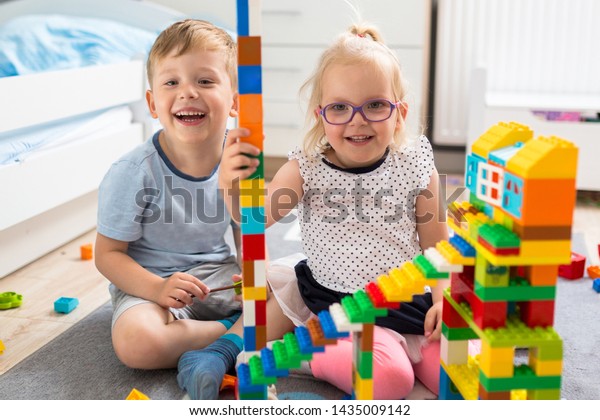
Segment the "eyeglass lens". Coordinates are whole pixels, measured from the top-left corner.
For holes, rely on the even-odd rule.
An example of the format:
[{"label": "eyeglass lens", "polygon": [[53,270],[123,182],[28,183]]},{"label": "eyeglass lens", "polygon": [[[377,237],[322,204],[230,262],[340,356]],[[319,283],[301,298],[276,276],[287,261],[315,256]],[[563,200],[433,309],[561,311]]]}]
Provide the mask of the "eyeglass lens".
[{"label": "eyeglass lens", "polygon": [[394,106],[391,102],[384,100],[373,100],[365,103],[359,107],[353,107],[352,105],[344,103],[333,103],[326,106],[323,110],[324,117],[329,123],[336,124],[344,124],[350,122],[354,116],[354,113],[359,110],[362,110],[362,114],[368,121],[377,122],[385,120],[391,116]]}]

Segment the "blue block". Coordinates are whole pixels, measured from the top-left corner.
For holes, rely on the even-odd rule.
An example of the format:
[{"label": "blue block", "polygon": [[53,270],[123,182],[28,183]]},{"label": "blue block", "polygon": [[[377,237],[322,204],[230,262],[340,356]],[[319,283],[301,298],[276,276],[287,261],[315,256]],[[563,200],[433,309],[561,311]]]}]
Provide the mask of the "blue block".
[{"label": "blue block", "polygon": [[458,235],[454,235],[449,238],[449,242],[453,247],[457,249],[462,256],[467,257],[475,257],[475,248],[471,246],[468,242]]},{"label": "blue block", "polygon": [[244,394],[253,393],[260,393],[264,392],[266,397],[267,386],[260,384],[252,384],[249,365],[245,363],[239,365],[237,370],[238,378],[238,391],[240,395]]},{"label": "blue block", "polygon": [[262,83],[261,66],[238,66],[239,92],[240,95],[245,94],[262,94]]},{"label": "blue block", "polygon": [[443,367],[440,367],[440,376],[439,391],[438,400],[465,400],[462,396],[456,389],[450,378]]},{"label": "blue block", "polygon": [[272,349],[266,348],[261,349],[261,357],[263,369],[264,376],[269,377],[286,377],[289,375],[289,371],[286,369],[279,369],[276,367],[276,363]]},{"label": "blue block", "polygon": [[77,298],[61,297],[54,302],[54,310],[59,313],[63,313],[68,314],[78,306],[79,302]]},{"label": "blue block", "polygon": [[256,344],[256,327],[250,326],[245,326],[244,329],[244,350],[247,351],[257,351]]},{"label": "blue block", "polygon": [[325,346],[314,346],[308,329],[303,326],[299,326],[295,328],[295,333],[299,346],[301,353],[306,354],[310,354],[318,352],[325,352]]},{"label": "blue block", "polygon": [[594,290],[599,293],[600,293],[600,278],[596,278],[598,279],[594,279],[593,284],[593,290]]},{"label": "blue block", "polygon": [[266,220],[265,215],[265,211],[264,207],[243,207],[240,209],[241,215],[241,230],[242,234],[265,234],[265,226]]},{"label": "blue block", "polygon": [[336,327],[334,322],[329,312],[323,309],[318,315],[321,326],[325,337],[329,339],[336,339],[340,338],[349,337],[349,332],[339,332]]},{"label": "blue block", "polygon": [[237,36],[249,36],[249,9],[248,0],[237,0],[237,8],[236,6],[237,13]]}]

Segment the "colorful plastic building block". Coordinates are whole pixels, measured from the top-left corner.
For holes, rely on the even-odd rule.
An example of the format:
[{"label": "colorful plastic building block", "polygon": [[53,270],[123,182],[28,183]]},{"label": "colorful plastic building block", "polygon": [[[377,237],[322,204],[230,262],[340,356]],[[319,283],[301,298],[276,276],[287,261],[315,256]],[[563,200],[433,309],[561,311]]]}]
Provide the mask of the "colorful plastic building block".
[{"label": "colorful plastic building block", "polygon": [[80,247],[80,251],[81,259],[84,260],[92,260],[93,258],[93,246],[90,242],[89,244],[85,244]]},{"label": "colorful plastic building block", "polygon": [[587,273],[589,278],[595,279],[596,278],[600,278],[600,266],[589,266],[587,269]]},{"label": "colorful plastic building block", "polygon": [[593,290],[597,291],[596,292],[600,293],[600,278],[597,278],[593,280]]},{"label": "colorful plastic building block", "polygon": [[138,390],[134,388],[133,388],[129,395],[126,398],[126,400],[150,400],[150,398],[149,397]]},{"label": "colorful plastic building block", "polygon": [[14,292],[5,292],[0,295],[0,310],[16,308],[22,305],[23,296]]},{"label": "colorful plastic building block", "polygon": [[237,384],[237,377],[232,375],[226,374],[225,374],[222,381],[220,388],[220,391],[230,388],[235,388]]},{"label": "colorful plastic building block", "polygon": [[63,313],[67,314],[74,310],[78,306],[79,302],[77,298],[61,297],[54,302],[54,310],[59,313]]},{"label": "colorful plastic building block", "polygon": [[558,273],[560,277],[571,280],[579,279],[584,276],[586,257],[571,251],[571,263],[566,265],[559,265]]},{"label": "colorful plastic building block", "polygon": [[5,349],[5,347],[1,339],[0,342],[0,354],[3,354]]}]

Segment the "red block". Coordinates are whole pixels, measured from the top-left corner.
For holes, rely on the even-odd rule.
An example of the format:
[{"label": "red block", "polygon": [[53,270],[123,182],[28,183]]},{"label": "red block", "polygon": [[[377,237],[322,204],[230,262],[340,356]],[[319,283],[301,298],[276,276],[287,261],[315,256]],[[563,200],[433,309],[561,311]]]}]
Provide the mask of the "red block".
[{"label": "red block", "polygon": [[539,326],[542,327],[548,327],[553,326],[555,303],[554,299],[547,301],[535,301],[521,302],[520,304],[522,321],[531,328]]},{"label": "red block", "polygon": [[242,253],[243,261],[254,260],[265,260],[265,234],[246,234],[242,236]]},{"label": "red block", "polygon": [[567,265],[559,265],[558,274],[561,277],[571,280],[579,279],[583,277],[584,273],[586,258],[585,256],[572,252],[571,253],[571,263]]}]

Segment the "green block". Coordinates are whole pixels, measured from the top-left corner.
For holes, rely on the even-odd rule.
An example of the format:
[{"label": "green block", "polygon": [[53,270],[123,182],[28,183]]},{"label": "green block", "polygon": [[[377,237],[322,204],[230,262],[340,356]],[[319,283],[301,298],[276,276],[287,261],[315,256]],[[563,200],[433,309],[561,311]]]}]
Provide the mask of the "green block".
[{"label": "green block", "polygon": [[18,307],[22,306],[23,296],[14,292],[5,292],[0,294],[0,310],[9,309]]},{"label": "green block", "polygon": [[367,293],[363,290],[359,290],[354,293],[353,297],[359,308],[367,320],[366,323],[375,323],[375,318],[387,315],[388,311],[386,308],[377,308],[373,306],[372,302]]},{"label": "green block", "polygon": [[[449,288],[444,290],[444,295],[446,299],[462,317],[479,337],[484,340],[492,347],[519,347],[526,348],[537,347],[552,348],[556,349],[559,345],[562,346],[562,341],[560,337],[553,327],[540,327],[530,328],[516,316],[508,316],[505,327],[495,329],[489,328],[482,330],[473,320],[472,312],[468,304],[463,302],[459,304],[451,297]],[[555,360],[558,358],[552,358],[548,357],[544,360]]]},{"label": "green block", "polygon": [[515,302],[522,301],[545,300],[555,300],[556,294],[556,286],[530,286],[529,282],[525,279],[516,277],[509,279],[509,285],[505,287],[486,287],[477,281],[474,284],[474,293],[483,301],[511,301]]},{"label": "green block", "polygon": [[469,203],[474,207],[480,211],[483,212],[486,206],[486,202],[478,198],[476,194],[475,194],[471,192],[470,193]]},{"label": "green block", "polygon": [[306,360],[308,361],[312,359],[312,354],[305,354],[301,353],[299,345],[297,338],[294,333],[289,332],[284,335],[284,343],[285,347],[288,357],[298,364],[298,368],[302,360]]},{"label": "green block", "polygon": [[264,392],[243,393],[239,393],[239,400],[266,400],[267,398],[267,392],[266,385],[264,391]]},{"label": "green block", "polygon": [[264,371],[261,358],[257,355],[253,355],[250,359],[248,363],[250,372],[251,379],[251,383],[255,385],[267,385],[276,383],[277,379],[276,377],[268,377],[264,376]]},{"label": "green block", "polygon": [[528,365],[515,366],[514,372],[514,376],[510,378],[489,378],[480,370],[479,377],[480,384],[489,392],[502,391],[506,391],[522,389],[560,389],[561,383],[561,376],[537,376]]},{"label": "green block", "polygon": [[300,367],[301,363],[300,359],[293,359],[289,357],[287,352],[286,347],[282,341],[278,341],[273,344],[272,349],[277,369],[296,369]]},{"label": "green block", "polygon": [[341,304],[348,318],[351,323],[363,323],[367,322],[364,315],[361,311],[358,305],[352,296],[347,296],[341,299]]},{"label": "green block", "polygon": [[373,379],[373,353],[366,351],[361,351],[359,355],[359,361],[357,369],[361,378],[366,379]]},{"label": "green block", "polygon": [[413,263],[421,272],[425,278],[430,279],[438,279],[440,278],[445,279],[449,277],[449,273],[442,273],[436,270],[432,263],[423,255],[421,254],[413,259]]},{"label": "green block", "polygon": [[475,339],[479,338],[477,334],[469,327],[455,328],[451,328],[447,326],[443,321],[442,323],[442,333],[448,340],[453,341],[459,341],[471,339]]},{"label": "green block", "polygon": [[259,159],[259,165],[256,169],[254,173],[247,178],[248,179],[264,179],[264,159],[263,152],[261,152],[260,155],[256,156],[250,156]]},{"label": "green block", "polygon": [[495,248],[516,248],[520,246],[520,238],[516,234],[500,224],[483,224],[478,230],[478,235]]}]

